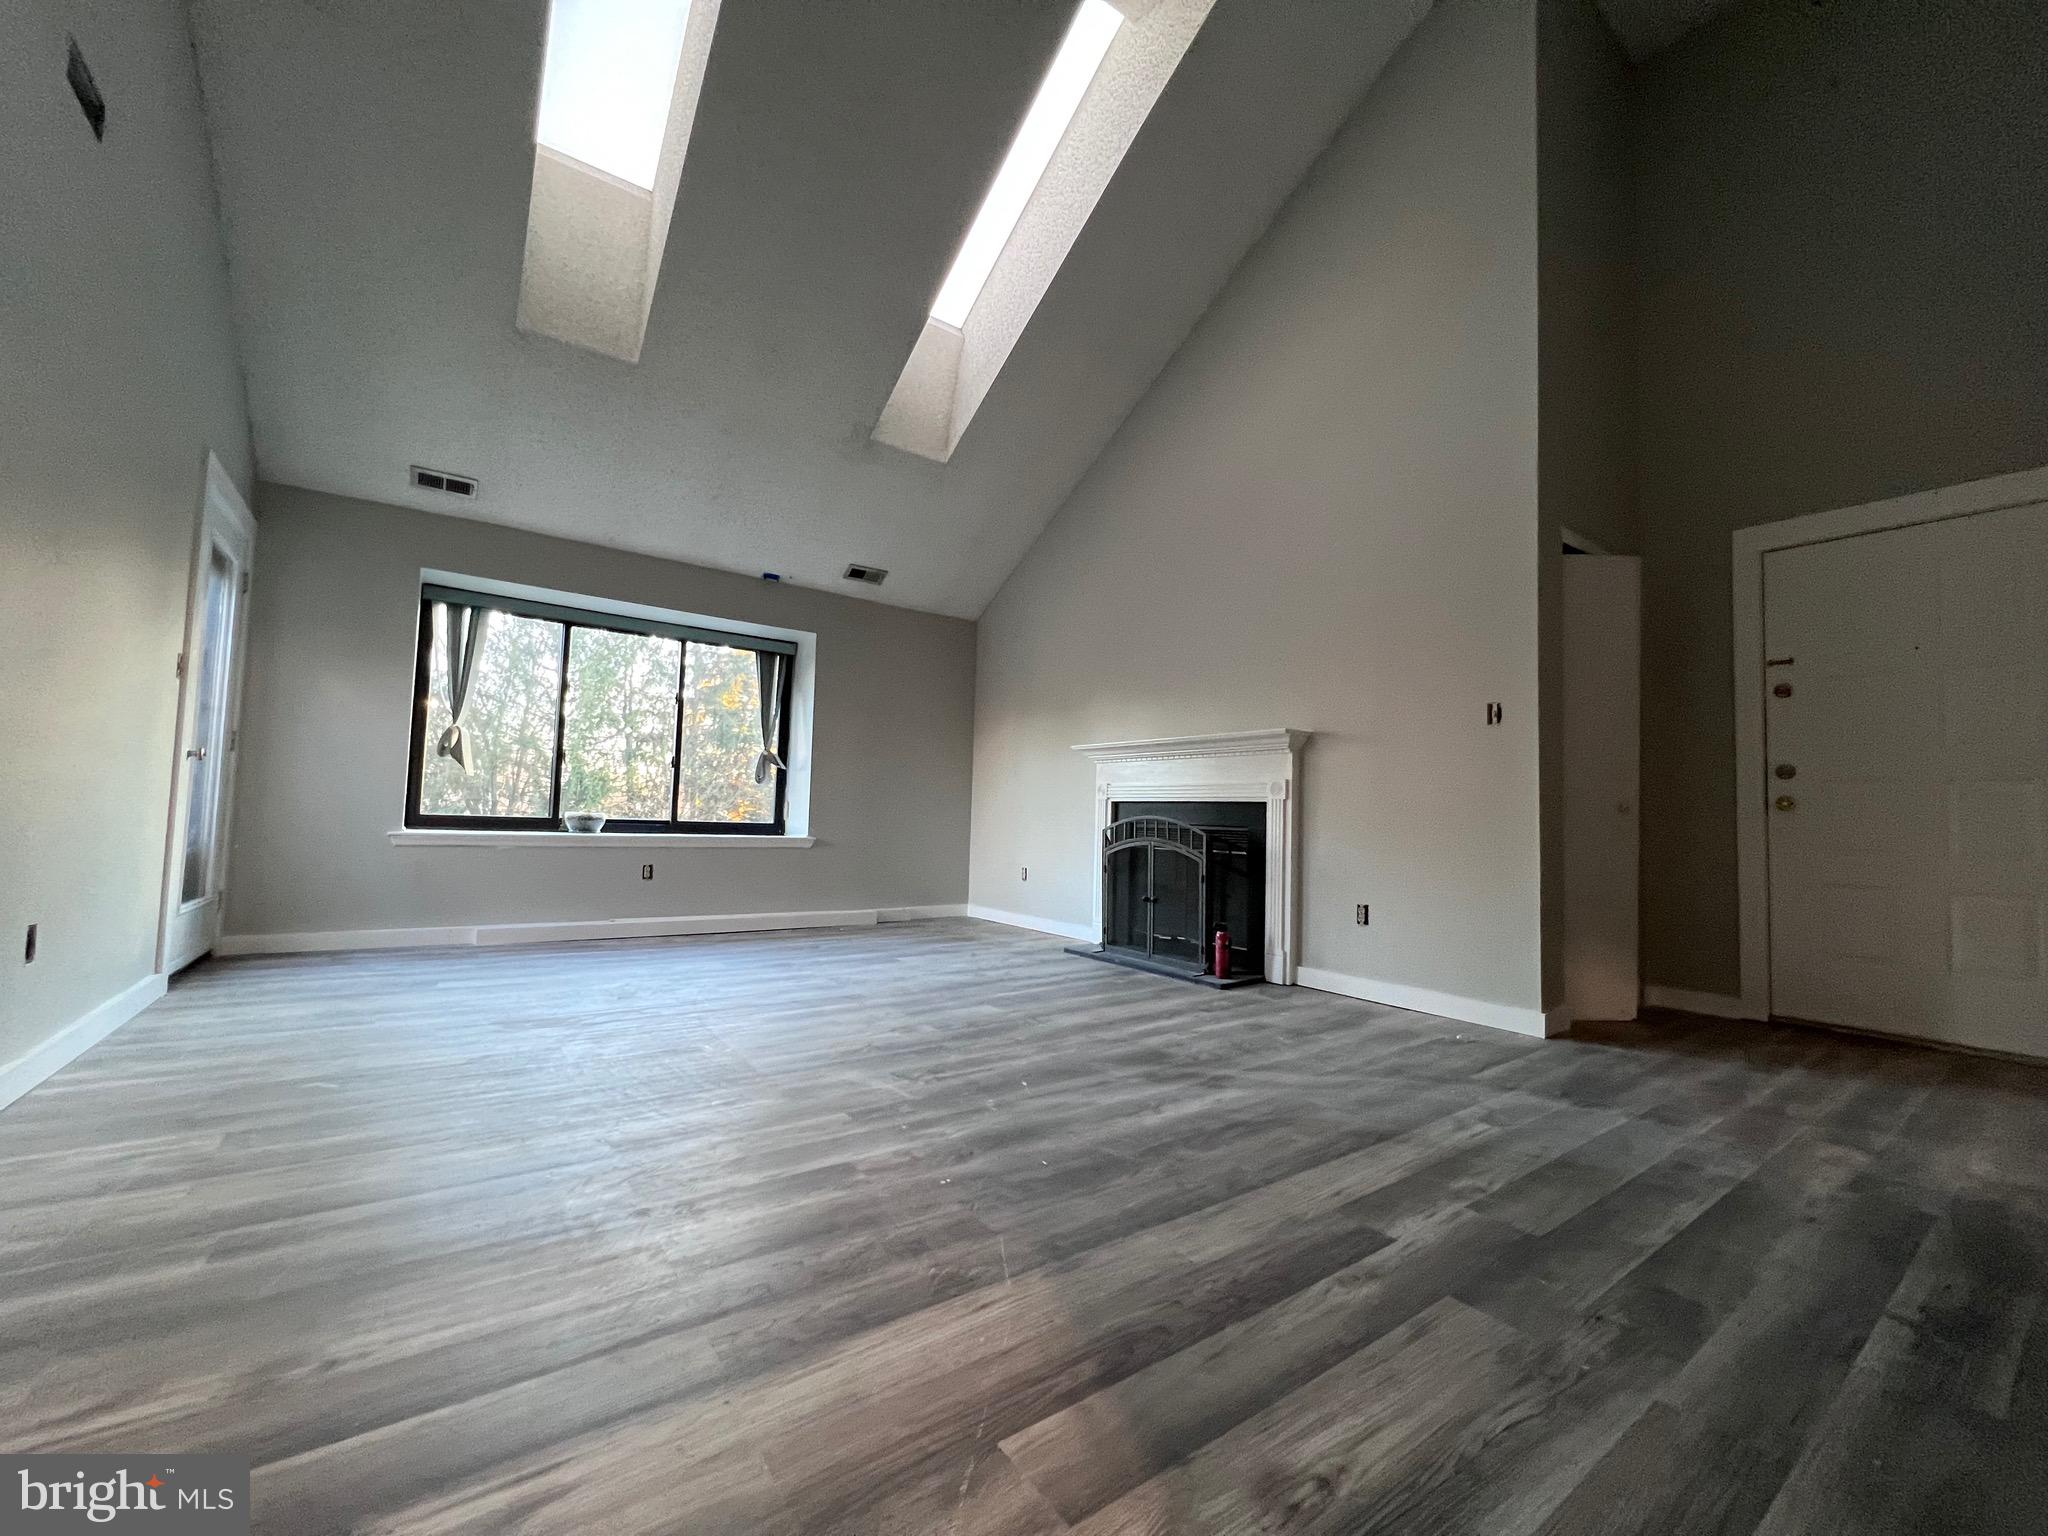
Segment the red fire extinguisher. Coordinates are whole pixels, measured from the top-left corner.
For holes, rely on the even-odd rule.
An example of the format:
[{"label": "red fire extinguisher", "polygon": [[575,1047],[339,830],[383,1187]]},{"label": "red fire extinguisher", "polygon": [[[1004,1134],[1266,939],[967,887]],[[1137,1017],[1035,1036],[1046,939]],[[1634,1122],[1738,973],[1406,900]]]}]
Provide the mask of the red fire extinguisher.
[{"label": "red fire extinguisher", "polygon": [[1230,972],[1230,941],[1227,929],[1217,928],[1213,938],[1212,974],[1219,979],[1227,978]]}]

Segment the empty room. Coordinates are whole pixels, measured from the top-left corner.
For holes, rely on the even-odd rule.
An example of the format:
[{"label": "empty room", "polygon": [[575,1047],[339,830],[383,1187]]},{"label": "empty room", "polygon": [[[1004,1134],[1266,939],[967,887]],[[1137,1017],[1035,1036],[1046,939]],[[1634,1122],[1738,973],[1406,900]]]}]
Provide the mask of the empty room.
[{"label": "empty room", "polygon": [[2040,1531],[2048,1479],[2048,4],[1988,0],[6,0],[0,55],[0,1532],[166,1530],[282,1536],[1213,1536],[1917,1536]]}]

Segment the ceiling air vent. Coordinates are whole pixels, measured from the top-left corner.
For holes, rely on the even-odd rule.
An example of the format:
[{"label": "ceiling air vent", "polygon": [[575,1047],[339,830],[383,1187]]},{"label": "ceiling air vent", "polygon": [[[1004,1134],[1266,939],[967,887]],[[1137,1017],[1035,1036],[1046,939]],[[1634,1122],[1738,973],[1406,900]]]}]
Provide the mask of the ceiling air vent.
[{"label": "ceiling air vent", "polygon": [[888,574],[887,569],[858,564],[850,564],[845,570],[844,579],[878,586],[882,584]]},{"label": "ceiling air vent", "polygon": [[415,465],[410,468],[412,483],[415,487],[465,498],[476,498],[479,483],[474,478]]}]

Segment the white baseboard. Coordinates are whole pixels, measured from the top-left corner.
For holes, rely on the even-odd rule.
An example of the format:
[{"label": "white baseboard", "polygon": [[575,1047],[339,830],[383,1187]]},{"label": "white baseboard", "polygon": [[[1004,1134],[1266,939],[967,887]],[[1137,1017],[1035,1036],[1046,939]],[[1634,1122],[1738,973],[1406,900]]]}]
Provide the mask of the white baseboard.
[{"label": "white baseboard", "polygon": [[605,939],[771,931],[806,928],[874,925],[881,917],[876,908],[854,910],[684,916],[465,926],[326,931],[322,932],[228,935],[216,943],[214,953],[224,956],[448,946],[496,946]]},{"label": "white baseboard", "polygon": [[264,934],[224,935],[215,942],[212,953],[222,957],[249,955],[475,945],[478,930],[473,927],[423,927]]},{"label": "white baseboard", "polygon": [[1644,1003],[1649,1006],[1713,1017],[1732,1019],[1759,1019],[1763,1015],[1750,1009],[1740,997],[1697,991],[1648,983],[1643,990]]},{"label": "white baseboard", "polygon": [[967,916],[970,910],[964,903],[932,905],[879,909],[878,920],[883,923],[892,923],[944,918],[957,918]]},{"label": "white baseboard", "polygon": [[1303,965],[1297,969],[1297,980],[1300,985],[1362,1000],[1377,1002],[1457,1021],[1544,1039],[1564,1033],[1569,1023],[1569,1011],[1560,1007],[1549,1011],[1480,1000],[1408,985],[1355,976]]},{"label": "white baseboard", "polygon": [[1001,910],[979,905],[970,904],[964,908],[965,915],[976,919],[1053,935],[1084,942],[1094,942],[1098,935],[1091,925],[1071,923]]},{"label": "white baseboard", "polygon": [[138,981],[63,1028],[40,1044],[0,1068],[0,1109],[4,1109],[165,995],[168,977],[153,974]]},{"label": "white baseboard", "polygon": [[545,923],[489,925],[477,927],[475,943],[485,946],[617,938],[633,938],[753,932],[817,927],[872,926],[879,920],[876,909],[752,914],[728,914],[642,919],[615,919]]}]

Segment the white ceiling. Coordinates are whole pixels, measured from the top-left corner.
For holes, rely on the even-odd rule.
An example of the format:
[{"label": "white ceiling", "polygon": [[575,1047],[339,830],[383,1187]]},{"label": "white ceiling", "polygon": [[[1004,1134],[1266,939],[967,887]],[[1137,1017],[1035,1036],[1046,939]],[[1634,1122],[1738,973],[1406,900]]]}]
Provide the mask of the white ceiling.
[{"label": "white ceiling", "polygon": [[[979,613],[1408,31],[1428,0],[1222,0],[1191,48],[949,465],[938,465],[870,442],[874,421],[917,336],[936,287],[1072,11],[1066,0],[728,0],[721,15],[642,360],[631,366],[514,330],[546,0],[193,0],[261,473],[269,479],[466,515],[962,616]],[[468,509],[406,486],[412,462],[480,476],[482,497]],[[849,560],[891,569],[880,591],[839,580]]]},{"label": "white ceiling", "polygon": [[1596,0],[1600,8],[1631,59],[1639,62],[1673,43],[1693,29],[1734,6],[1741,0]]}]

